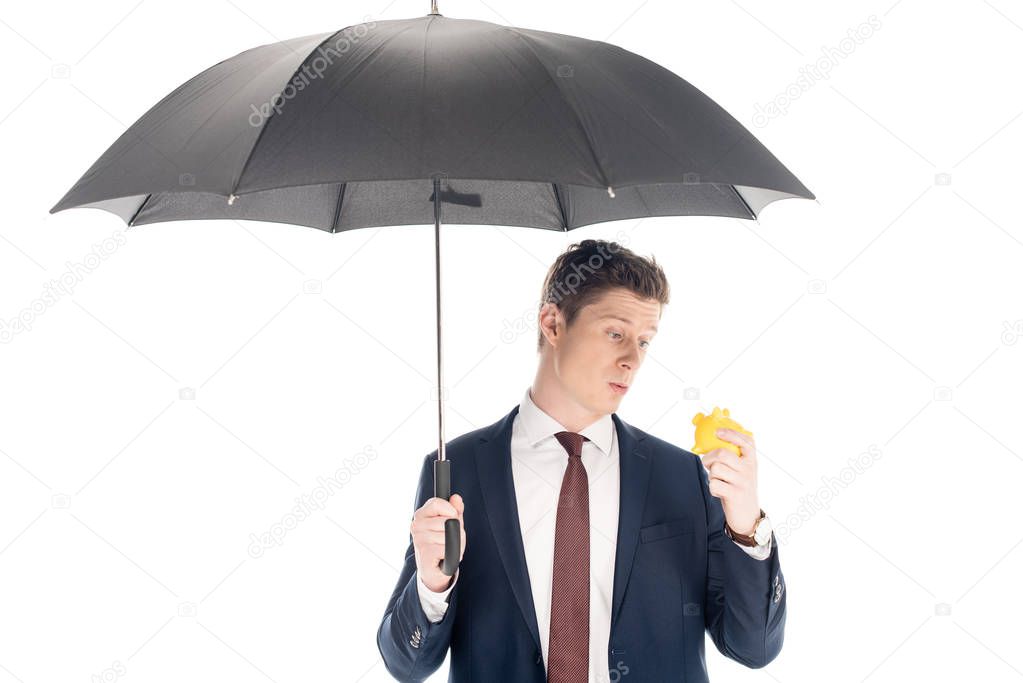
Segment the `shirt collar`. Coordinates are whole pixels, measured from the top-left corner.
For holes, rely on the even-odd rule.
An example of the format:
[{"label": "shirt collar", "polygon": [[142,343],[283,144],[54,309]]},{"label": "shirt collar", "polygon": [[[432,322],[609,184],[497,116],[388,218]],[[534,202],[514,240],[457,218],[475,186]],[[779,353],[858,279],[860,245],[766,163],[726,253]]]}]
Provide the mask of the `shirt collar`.
[{"label": "shirt collar", "polygon": [[[555,419],[536,405],[531,398],[529,388],[527,388],[519,407],[518,416],[530,447],[535,447],[541,442],[561,431],[569,431]],[[604,455],[610,455],[614,428],[611,414],[605,414],[579,432],[593,442]]]}]

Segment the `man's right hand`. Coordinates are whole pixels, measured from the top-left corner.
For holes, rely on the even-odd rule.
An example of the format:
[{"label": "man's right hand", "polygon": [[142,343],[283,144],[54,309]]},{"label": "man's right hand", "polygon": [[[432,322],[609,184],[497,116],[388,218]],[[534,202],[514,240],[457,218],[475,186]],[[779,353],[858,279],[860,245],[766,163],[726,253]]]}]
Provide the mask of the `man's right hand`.
[{"label": "man's right hand", "polygon": [[431,498],[415,512],[410,531],[412,535],[418,575],[432,592],[442,592],[448,588],[454,578],[441,572],[441,566],[445,552],[445,521],[450,518],[459,519],[461,536],[459,562],[464,555],[466,544],[466,532],[463,517],[464,503],[460,494],[454,494],[449,501],[435,497]]}]

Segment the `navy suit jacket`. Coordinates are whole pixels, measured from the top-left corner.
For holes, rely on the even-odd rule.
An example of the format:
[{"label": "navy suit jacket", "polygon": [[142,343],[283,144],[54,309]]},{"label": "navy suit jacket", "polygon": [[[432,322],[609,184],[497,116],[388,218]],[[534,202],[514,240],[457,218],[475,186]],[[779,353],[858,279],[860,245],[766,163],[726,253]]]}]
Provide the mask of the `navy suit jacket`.
[{"label": "navy suit jacket", "polygon": [[[705,630],[723,655],[754,669],[765,666],[779,654],[783,644],[786,604],[777,540],[772,537],[772,553],[763,561],[750,556],[725,535],[722,502],[708,492],[708,476],[698,456],[625,423],[613,413],[619,446],[620,501],[607,672],[609,680],[706,682]],[[419,600],[414,549],[410,538],[404,565],[377,632],[377,644],[388,671],[399,681],[422,681],[441,666],[450,647],[449,682],[488,681],[545,682],[546,677],[520,528],[511,466],[510,445],[515,408],[496,423],[452,439],[445,449],[451,463],[452,491],[463,496],[466,547],[444,619],[431,624]],[[424,457],[415,505],[416,510],[434,495],[433,466],[437,450]]]}]

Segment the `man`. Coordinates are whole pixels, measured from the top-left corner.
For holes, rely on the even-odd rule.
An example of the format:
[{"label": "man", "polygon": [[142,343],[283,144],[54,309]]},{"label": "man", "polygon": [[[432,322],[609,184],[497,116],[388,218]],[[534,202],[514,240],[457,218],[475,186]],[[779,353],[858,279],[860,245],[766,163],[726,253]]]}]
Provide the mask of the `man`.
[{"label": "man", "polygon": [[[458,437],[447,445],[454,494],[449,502],[432,496],[435,452],[424,457],[405,564],[378,629],[377,642],[388,671],[399,681],[421,681],[437,670],[451,648],[449,681],[550,681],[554,683],[708,681],[704,647],[706,630],[720,653],[753,669],[765,666],[779,654],[783,642],[786,602],[777,545],[757,497],[757,457],[753,439],[727,429],[718,435],[741,447],[742,458],[722,447],[700,457],[623,422],[615,412],[641,367],[670,294],[662,268],[616,243],[586,239],[560,255],[546,276],[539,310],[538,369],[520,404],[496,423]],[[445,520],[454,516],[462,523],[462,559],[453,577],[441,573]]]}]

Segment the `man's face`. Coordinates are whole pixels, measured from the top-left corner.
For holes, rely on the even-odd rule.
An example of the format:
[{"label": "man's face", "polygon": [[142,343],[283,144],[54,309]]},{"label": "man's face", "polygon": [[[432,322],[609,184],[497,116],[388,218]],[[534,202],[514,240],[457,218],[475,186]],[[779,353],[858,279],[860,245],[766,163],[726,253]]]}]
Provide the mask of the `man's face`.
[{"label": "man's face", "polygon": [[614,382],[629,387],[634,382],[651,341],[656,333],[662,305],[654,299],[641,299],[625,288],[615,288],[605,292],[592,303],[583,307],[568,328],[564,328],[564,318],[558,313],[558,334],[552,349],[555,373],[566,395],[585,410],[597,414],[607,414],[615,412],[626,392],[613,386]]}]

